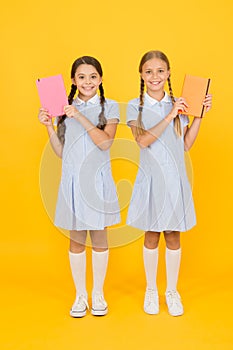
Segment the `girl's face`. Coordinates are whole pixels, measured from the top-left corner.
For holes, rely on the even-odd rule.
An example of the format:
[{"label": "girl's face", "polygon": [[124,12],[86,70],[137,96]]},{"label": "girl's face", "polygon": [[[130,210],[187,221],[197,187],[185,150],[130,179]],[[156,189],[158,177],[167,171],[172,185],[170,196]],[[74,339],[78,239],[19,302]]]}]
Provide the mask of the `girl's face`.
[{"label": "girl's face", "polygon": [[102,80],[102,79],[94,66],[86,64],[81,64],[77,69],[75,73],[75,77],[71,81],[76,85],[79,92],[78,96],[83,100],[86,101],[90,99],[96,94],[100,84],[101,84]]},{"label": "girl's face", "polygon": [[160,59],[156,58],[152,58],[143,64],[142,69],[141,77],[144,81],[147,89],[148,94],[153,96],[158,95],[164,91],[164,86],[170,74],[170,72],[168,69],[166,62]]}]

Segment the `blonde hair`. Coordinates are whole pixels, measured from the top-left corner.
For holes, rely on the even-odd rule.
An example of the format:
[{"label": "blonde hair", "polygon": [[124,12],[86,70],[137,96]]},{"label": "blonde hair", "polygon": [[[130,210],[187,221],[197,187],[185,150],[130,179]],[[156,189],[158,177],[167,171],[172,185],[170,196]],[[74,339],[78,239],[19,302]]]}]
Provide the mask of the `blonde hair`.
[{"label": "blonde hair", "polygon": [[[142,120],[142,114],[144,103],[144,90],[145,84],[143,79],[141,77],[140,83],[140,87],[139,106],[139,112],[136,124],[136,135],[138,136],[144,134],[145,132]],[[148,52],[144,54],[140,62],[139,67],[139,73],[142,73],[142,68],[145,63],[149,60],[153,58],[156,58],[160,59],[166,63],[168,71],[169,69],[170,71],[170,65],[169,61],[167,57],[163,52],[155,50]],[[180,138],[181,134],[181,126],[179,116],[177,115],[174,120],[174,128],[176,133]],[[175,100],[172,89],[170,75],[167,80],[168,82],[169,92],[173,105],[175,102]]]}]

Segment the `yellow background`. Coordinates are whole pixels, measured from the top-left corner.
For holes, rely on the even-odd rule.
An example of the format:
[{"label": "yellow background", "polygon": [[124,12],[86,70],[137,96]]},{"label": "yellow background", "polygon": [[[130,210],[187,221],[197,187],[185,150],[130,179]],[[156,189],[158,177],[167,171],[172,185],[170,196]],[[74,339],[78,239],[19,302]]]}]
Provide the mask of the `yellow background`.
[{"label": "yellow background", "polygon": [[[183,0],[158,2],[149,0],[145,2],[125,1],[69,1],[64,2],[40,0],[36,2],[12,0],[1,4],[1,190],[1,252],[0,270],[1,292],[1,349],[120,349],[233,349],[232,326],[232,267],[232,175],[231,171],[233,146],[232,140],[233,120],[231,111],[232,93],[232,26],[233,4],[231,0],[223,0],[217,3],[209,0],[189,2]],[[193,230],[182,235],[183,256],[179,284],[185,307],[185,315],[179,318],[173,318],[167,314],[163,296],[165,287],[164,244],[161,240],[158,282],[161,299],[161,313],[155,317],[146,315],[142,310],[145,281],[142,258],[142,238],[121,247],[111,249],[111,253],[105,289],[110,311],[108,317],[96,318],[89,315],[83,319],[73,319],[69,317],[69,309],[74,297],[74,289],[70,274],[68,258],[68,239],[54,227],[44,208],[40,192],[39,177],[42,154],[47,142],[46,132],[36,119],[39,103],[35,83],[36,78],[62,73],[68,90],[71,63],[80,55],[93,55],[101,61],[104,71],[104,84],[106,96],[123,103],[139,94],[138,64],[142,54],[151,49],[160,49],[168,55],[172,70],[172,82],[175,95],[179,95],[185,73],[212,78],[211,91],[214,97],[213,108],[204,118],[198,139],[190,153],[194,170],[194,195],[198,224]],[[91,291],[91,254],[88,248],[88,290]],[[123,128],[118,130],[118,137],[132,138],[129,131]],[[114,166],[114,178],[119,179],[119,171]]]}]

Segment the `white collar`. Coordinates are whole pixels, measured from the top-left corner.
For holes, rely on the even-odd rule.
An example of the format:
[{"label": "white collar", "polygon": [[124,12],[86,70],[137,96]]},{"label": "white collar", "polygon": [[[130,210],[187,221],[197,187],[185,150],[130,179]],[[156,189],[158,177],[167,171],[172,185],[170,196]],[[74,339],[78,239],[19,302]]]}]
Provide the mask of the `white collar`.
[{"label": "white collar", "polygon": [[149,96],[147,92],[146,91],[144,95],[145,97],[145,101],[147,101],[150,105],[154,105],[158,103],[163,102],[167,103],[171,102],[170,96],[168,95],[166,91],[165,90],[165,94],[162,100],[159,101],[155,99],[150,96]]},{"label": "white collar", "polygon": [[78,97],[75,98],[74,102],[79,106],[86,103],[91,104],[97,104],[99,102],[99,98],[98,94],[94,95],[93,97],[87,101],[86,102],[81,99]]}]

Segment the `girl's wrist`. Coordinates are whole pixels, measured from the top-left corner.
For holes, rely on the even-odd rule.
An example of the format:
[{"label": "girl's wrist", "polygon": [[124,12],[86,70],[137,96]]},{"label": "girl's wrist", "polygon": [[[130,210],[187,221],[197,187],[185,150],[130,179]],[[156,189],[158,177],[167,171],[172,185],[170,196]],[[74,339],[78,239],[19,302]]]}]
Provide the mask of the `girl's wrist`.
[{"label": "girl's wrist", "polygon": [[48,125],[46,126],[47,130],[48,133],[50,137],[52,135],[55,133],[56,133],[54,128],[53,125]]},{"label": "girl's wrist", "polygon": [[169,123],[174,119],[174,116],[173,115],[169,113],[164,119]]},{"label": "girl's wrist", "polygon": [[201,123],[202,119],[204,118],[202,117],[194,117],[193,121],[195,121],[195,123]]},{"label": "girl's wrist", "polygon": [[78,119],[83,115],[77,110],[74,115],[75,120],[76,119]]}]

